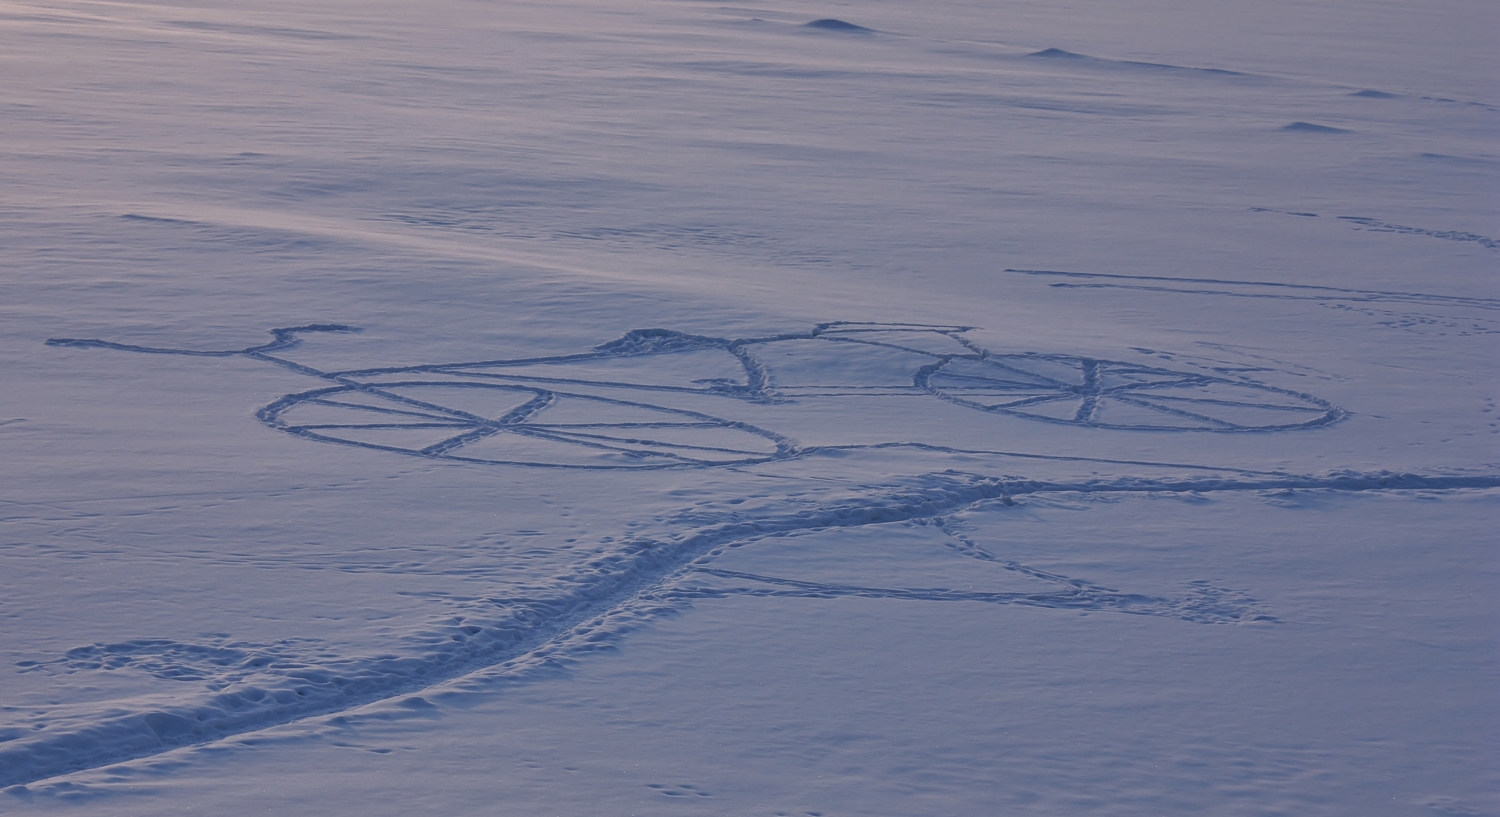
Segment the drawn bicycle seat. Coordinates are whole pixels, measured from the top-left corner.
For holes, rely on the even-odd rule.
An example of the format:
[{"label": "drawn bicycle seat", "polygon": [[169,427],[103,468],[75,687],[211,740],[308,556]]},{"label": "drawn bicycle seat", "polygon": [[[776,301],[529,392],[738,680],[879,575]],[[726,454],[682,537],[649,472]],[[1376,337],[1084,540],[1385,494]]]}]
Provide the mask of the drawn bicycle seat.
[{"label": "drawn bicycle seat", "polygon": [[802,449],[789,436],[732,418],[734,403],[793,404],[807,398],[836,396],[927,395],[970,409],[1029,420],[1107,430],[1221,432],[1263,432],[1308,428],[1335,423],[1345,412],[1320,398],[1240,378],[1060,354],[995,354],[966,338],[972,327],[840,322],[819,325],[810,331],[746,339],[717,338],[663,329],[636,330],[584,353],[562,356],[326,371],[287,358],[305,334],[358,331],[344,325],[311,325],[271,330],[271,343],[239,350],[213,351],[154,348],[89,339],[51,339],[48,345],[211,357],[243,356],[280,365],[325,382],[323,387],[283,396],[256,412],[266,426],[308,439],[455,462],[591,469],[631,469],[746,465],[800,456]]}]

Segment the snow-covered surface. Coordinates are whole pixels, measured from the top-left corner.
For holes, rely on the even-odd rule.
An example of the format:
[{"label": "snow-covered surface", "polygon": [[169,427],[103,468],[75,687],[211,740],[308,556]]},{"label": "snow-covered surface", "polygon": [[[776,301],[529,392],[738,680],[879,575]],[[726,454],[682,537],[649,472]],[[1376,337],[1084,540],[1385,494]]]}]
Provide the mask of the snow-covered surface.
[{"label": "snow-covered surface", "polygon": [[0,1],[0,810],[30,813],[982,815],[1003,814],[1468,815],[1500,813],[1497,335],[1500,331],[1496,7],[1487,0],[792,3],[732,6],[690,1],[140,3]]}]

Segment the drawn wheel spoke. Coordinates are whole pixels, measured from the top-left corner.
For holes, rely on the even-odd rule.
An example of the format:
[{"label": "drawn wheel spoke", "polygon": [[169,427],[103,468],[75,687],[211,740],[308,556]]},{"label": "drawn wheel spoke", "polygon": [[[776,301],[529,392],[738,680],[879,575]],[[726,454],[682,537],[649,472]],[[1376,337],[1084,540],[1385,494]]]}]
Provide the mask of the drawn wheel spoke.
[{"label": "drawn wheel spoke", "polygon": [[453,461],[554,467],[618,469],[709,466],[758,462],[794,455],[795,449],[776,435],[749,426],[679,409],[586,394],[561,394],[535,386],[469,381],[402,380],[370,385],[359,383],[288,396],[261,411],[262,420],[277,428],[309,439]]},{"label": "drawn wheel spoke", "polygon": [[1241,426],[1207,415],[1176,408],[1160,405],[1140,398],[1118,396],[1112,398],[1120,402],[1152,410],[1163,414],[1207,423],[1213,426],[1227,430],[1241,429]]},{"label": "drawn wheel spoke", "polygon": [[[1337,421],[1344,413],[1330,404],[1309,395],[1242,380],[1064,355],[976,355],[951,358],[922,370],[915,384],[948,402],[988,412],[1059,424],[1118,430],[1244,432],[1272,431],[1313,427]],[[1045,407],[1077,400],[1077,409],[1067,414]]]}]

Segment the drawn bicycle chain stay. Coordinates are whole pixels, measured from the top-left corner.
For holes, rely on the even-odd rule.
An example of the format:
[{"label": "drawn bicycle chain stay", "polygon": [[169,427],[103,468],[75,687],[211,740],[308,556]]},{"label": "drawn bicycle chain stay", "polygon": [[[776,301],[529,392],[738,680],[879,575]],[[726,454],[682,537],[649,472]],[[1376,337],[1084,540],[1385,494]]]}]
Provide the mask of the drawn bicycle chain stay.
[{"label": "drawn bicycle chain stay", "polygon": [[[1107,430],[1242,433],[1312,428],[1337,422],[1346,412],[1321,398],[1248,379],[1065,354],[992,353],[967,338],[973,327],[885,323],[832,322],[805,332],[744,339],[718,338],[665,329],[639,329],[581,354],[327,371],[287,358],[308,333],[359,331],[351,326],[328,324],[273,329],[270,343],[238,350],[215,351],[154,348],[93,339],[51,338],[49,346],[105,348],[145,353],[219,357],[242,356],[286,367],[332,385],[283,396],[260,409],[256,416],[269,427],[307,439],[462,463],[617,470],[745,465],[799,457],[807,450],[784,433],[732,418],[734,403],[791,404],[806,397],[923,395],[982,412],[1056,424]],[[839,357],[854,352],[894,356],[906,367],[901,381],[841,374]],[[830,363],[819,373],[788,376],[814,359]],[[704,411],[703,398],[721,398],[712,413]]]},{"label": "drawn bicycle chain stay", "polygon": [[[967,559],[987,564],[1003,575],[1029,580],[1024,587],[1002,590],[976,590],[971,583],[986,571],[966,570],[967,587],[912,587],[814,581],[716,567],[714,563],[722,552],[713,552],[688,565],[679,576],[647,595],[652,600],[692,602],[696,600],[741,596],[822,599],[860,598],[931,602],[962,602],[1070,610],[1083,613],[1106,612],[1181,620],[1197,624],[1230,624],[1250,622],[1274,622],[1278,620],[1260,609],[1255,599],[1240,591],[1200,580],[1189,582],[1186,592],[1177,598],[1125,592],[1086,580],[1039,569],[996,555],[964,531],[964,524],[955,516],[939,516],[928,519],[917,519],[903,524],[935,533],[941,545]],[[985,503],[976,503],[965,511],[979,510]]]}]

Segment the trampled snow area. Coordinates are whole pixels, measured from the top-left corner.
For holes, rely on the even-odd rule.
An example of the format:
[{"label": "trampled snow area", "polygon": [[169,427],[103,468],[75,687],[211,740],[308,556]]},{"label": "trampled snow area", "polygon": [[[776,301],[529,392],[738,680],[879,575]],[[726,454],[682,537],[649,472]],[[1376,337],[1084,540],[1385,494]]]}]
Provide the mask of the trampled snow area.
[{"label": "trampled snow area", "polygon": [[722,5],[692,0],[170,3],[0,0],[0,812],[28,814],[615,815],[1500,815],[1499,343],[1500,62],[1491,0],[845,2]]}]

